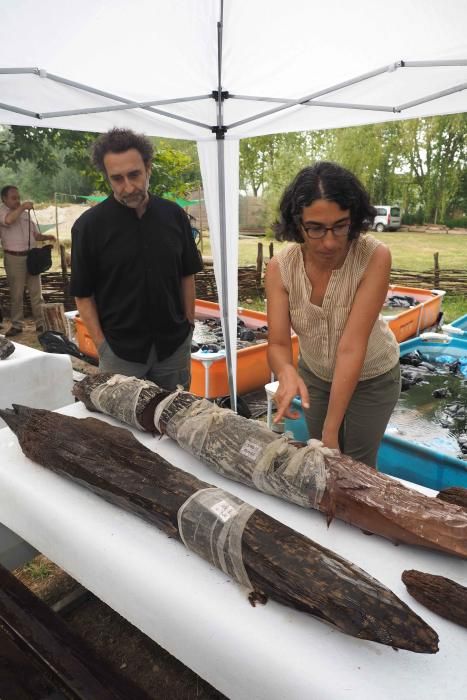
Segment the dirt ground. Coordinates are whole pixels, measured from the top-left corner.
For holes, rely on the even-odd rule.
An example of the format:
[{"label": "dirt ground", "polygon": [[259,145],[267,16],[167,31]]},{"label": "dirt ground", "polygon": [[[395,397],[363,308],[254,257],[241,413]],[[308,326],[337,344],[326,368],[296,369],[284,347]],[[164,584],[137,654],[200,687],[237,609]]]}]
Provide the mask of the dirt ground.
[{"label": "dirt ground", "polygon": [[[137,683],[153,698],[159,700],[219,700],[224,696],[97,598],[91,595],[75,608],[62,614],[76,634],[83,638],[117,670]],[[36,595],[52,605],[79,586],[77,582],[44,556],[40,555],[26,565],[14,572]],[[18,342],[41,350],[33,323],[28,321],[22,334],[13,339]],[[93,373],[97,368],[72,357],[73,368],[84,373]],[[10,326],[7,320],[3,325],[3,332]]]},{"label": "dirt ground", "polygon": [[58,206],[57,209],[53,205],[35,210],[38,223],[45,226],[54,226],[50,231],[56,235],[57,223],[59,236],[61,242],[71,238],[71,227],[80,215],[90,207],[85,204],[71,204],[64,206]]}]

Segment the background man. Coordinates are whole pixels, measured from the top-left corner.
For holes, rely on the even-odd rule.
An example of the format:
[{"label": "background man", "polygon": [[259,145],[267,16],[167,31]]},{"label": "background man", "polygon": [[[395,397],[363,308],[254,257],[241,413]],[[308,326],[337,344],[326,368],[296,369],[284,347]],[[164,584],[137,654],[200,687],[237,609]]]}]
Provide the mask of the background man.
[{"label": "background man", "polygon": [[93,163],[103,172],[113,192],[108,199],[84,213],[72,227],[72,259],[71,292],[76,298],[77,308],[98,350],[100,370],[146,378],[171,391],[179,384],[188,389],[190,381],[191,349],[195,296],[194,274],[203,268],[195,245],[188,217],[178,205],[148,193],[153,147],[147,138],[125,129],[113,129],[96,140],[93,151]]},{"label": "background man", "polygon": [[3,204],[0,208],[0,235],[4,252],[4,263],[10,291],[11,319],[12,325],[5,335],[9,337],[15,336],[22,332],[24,319],[23,298],[25,286],[28,290],[37,333],[42,332],[42,296],[40,275],[30,275],[27,270],[26,259],[29,247],[35,247],[37,241],[56,241],[55,236],[41,234],[34,223],[30,218],[30,211],[33,207],[33,201],[21,202],[18,188],[11,185],[3,187],[0,193]]}]

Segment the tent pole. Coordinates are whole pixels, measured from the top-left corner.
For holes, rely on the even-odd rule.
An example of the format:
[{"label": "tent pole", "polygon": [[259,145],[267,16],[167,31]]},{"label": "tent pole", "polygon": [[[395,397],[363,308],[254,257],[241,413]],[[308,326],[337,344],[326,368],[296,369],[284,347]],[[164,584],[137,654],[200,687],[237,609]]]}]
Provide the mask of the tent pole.
[{"label": "tent pole", "polygon": [[231,399],[231,409],[237,411],[237,405],[236,388],[233,380],[232,363],[231,340],[229,322],[229,295],[227,269],[226,220],[225,191],[225,171],[224,148],[225,142],[223,137],[217,137],[218,180],[219,208],[220,236],[220,246],[221,268],[220,272],[222,289],[222,314],[225,340],[226,362],[228,375],[229,391]]},{"label": "tent pole", "polygon": [[224,98],[222,92],[222,54],[223,10],[223,0],[220,0],[220,19],[217,24],[218,70],[217,101],[217,125],[215,129],[217,146],[218,182],[219,218],[220,234],[220,246],[221,268],[220,272],[222,292],[222,312],[226,357],[231,409],[236,412],[237,407],[236,387],[233,380],[231,342],[229,319],[229,297],[227,263],[226,201],[225,184],[225,133],[223,105]]}]

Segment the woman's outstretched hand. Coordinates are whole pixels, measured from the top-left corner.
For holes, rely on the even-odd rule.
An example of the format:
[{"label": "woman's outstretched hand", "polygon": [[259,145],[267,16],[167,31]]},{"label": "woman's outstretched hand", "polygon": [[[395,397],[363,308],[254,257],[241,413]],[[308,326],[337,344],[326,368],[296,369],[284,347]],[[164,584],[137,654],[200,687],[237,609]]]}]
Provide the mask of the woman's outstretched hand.
[{"label": "woman's outstretched hand", "polygon": [[299,417],[299,412],[292,409],[291,402],[296,396],[300,397],[303,408],[309,408],[309,395],[305,384],[292,365],[288,365],[283,369],[278,377],[279,381],[279,386],[274,398],[277,407],[277,411],[275,416],[273,422],[277,423],[284,417],[295,419]]}]

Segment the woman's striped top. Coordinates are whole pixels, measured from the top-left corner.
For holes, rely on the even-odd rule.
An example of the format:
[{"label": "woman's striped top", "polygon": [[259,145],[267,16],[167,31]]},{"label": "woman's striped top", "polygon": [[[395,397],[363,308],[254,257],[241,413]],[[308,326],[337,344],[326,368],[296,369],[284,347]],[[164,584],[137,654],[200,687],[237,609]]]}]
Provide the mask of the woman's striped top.
[{"label": "woman's striped top", "polygon": [[[336,360],[337,347],[344,330],[360,282],[374,251],[381,242],[368,234],[363,234],[353,240],[343,265],[332,272],[321,307],[311,303],[312,286],[306,272],[300,243],[293,244],[280,251],[276,256],[283,284],[289,295],[289,307],[292,328],[298,336],[301,357],[312,372],[325,381],[332,381]],[[380,315],[377,320],[370,335],[366,355],[359,380],[366,380],[383,374],[395,366],[399,358],[399,347],[394,335]]]}]

